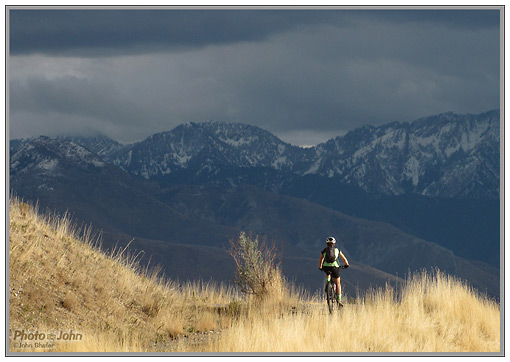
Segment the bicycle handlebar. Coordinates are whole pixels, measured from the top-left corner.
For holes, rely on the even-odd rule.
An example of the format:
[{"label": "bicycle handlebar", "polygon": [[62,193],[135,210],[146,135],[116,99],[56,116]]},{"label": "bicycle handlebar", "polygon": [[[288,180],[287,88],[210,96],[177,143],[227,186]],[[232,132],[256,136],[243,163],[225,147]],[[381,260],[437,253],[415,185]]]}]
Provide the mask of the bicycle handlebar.
[{"label": "bicycle handlebar", "polygon": [[[345,269],[349,267],[349,265],[343,265],[338,267],[340,268],[338,269]],[[319,270],[322,270],[322,268],[319,268]]]}]

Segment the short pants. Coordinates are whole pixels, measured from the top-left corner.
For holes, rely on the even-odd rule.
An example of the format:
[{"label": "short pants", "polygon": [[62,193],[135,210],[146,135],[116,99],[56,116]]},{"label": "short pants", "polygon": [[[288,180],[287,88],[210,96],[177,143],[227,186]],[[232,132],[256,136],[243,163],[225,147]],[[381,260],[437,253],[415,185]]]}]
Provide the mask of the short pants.
[{"label": "short pants", "polygon": [[329,275],[332,275],[333,278],[340,278],[340,269],[339,267],[329,266],[322,266],[322,271]]}]

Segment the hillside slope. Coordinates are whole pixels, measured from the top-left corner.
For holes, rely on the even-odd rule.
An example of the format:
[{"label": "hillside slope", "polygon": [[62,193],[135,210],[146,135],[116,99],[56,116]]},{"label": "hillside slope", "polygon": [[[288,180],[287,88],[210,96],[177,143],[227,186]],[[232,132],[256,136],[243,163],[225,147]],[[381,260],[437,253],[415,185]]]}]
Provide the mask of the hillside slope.
[{"label": "hillside slope", "polygon": [[[316,280],[310,276],[316,268],[319,253],[324,244],[324,238],[332,234],[338,239],[338,245],[353,265],[367,265],[384,272],[401,278],[414,271],[437,268],[448,274],[468,280],[471,285],[491,296],[499,296],[500,287],[498,270],[483,263],[473,263],[469,260],[459,258],[452,251],[437,244],[416,237],[400,230],[387,223],[356,218],[302,199],[267,192],[256,187],[244,186],[226,191],[216,187],[196,186],[177,186],[168,188],[159,199],[169,205],[179,213],[191,219],[200,220],[268,236],[268,240],[275,240],[282,249],[285,257],[310,260],[303,264],[289,262],[287,267],[284,259],[284,270],[288,270],[288,277],[311,288]],[[360,285],[365,284],[380,285],[373,282],[378,278],[370,280],[360,281]]]},{"label": "hillside slope", "polygon": [[[42,217],[26,204],[13,199],[10,204],[9,217],[9,318],[10,337],[9,351],[25,351],[44,352],[54,350],[116,351],[151,350],[158,344],[182,335],[212,330],[230,322],[228,314],[222,321],[210,307],[217,304],[226,305],[235,299],[228,290],[213,289],[205,285],[180,288],[140,269],[134,258],[130,258],[119,250],[111,255],[102,254],[93,244],[91,236],[86,233],[82,237],[67,219]],[[62,342],[48,337],[52,333],[58,338],[60,333],[82,337],[61,347]],[[46,335],[44,339],[35,340],[21,337],[37,333]],[[199,319],[196,315],[197,307],[205,310]],[[202,299],[195,298],[197,294],[205,295]]]},{"label": "hillside slope", "polygon": [[26,204],[11,199],[9,214],[9,334],[8,356],[20,352],[185,352],[189,353],[212,352],[218,353],[237,352],[452,352],[497,353],[501,351],[499,305],[452,278],[438,273],[431,277],[425,274],[412,278],[395,292],[390,285],[354,300],[350,298],[341,314],[329,315],[323,301],[294,294],[289,295],[285,283],[265,300],[241,298],[231,290],[203,285],[187,285],[183,287],[162,280],[139,269],[137,263],[120,252],[110,256],[100,253],[93,245],[91,236],[85,232],[83,236],[65,219],[41,216]]},{"label": "hillside slope", "polygon": [[[103,247],[117,245],[122,247],[129,244],[130,248],[135,254],[140,253],[140,262],[142,266],[147,264],[160,266],[165,275],[181,282],[189,282],[194,280],[213,281],[225,284],[233,284],[235,275],[235,263],[226,248],[200,245],[191,245],[139,238],[133,239],[126,235],[103,233]],[[281,252],[281,266],[284,276],[297,287],[313,293],[322,289],[324,274],[317,269],[318,259],[317,255],[306,251],[283,248]],[[403,279],[356,261],[343,274],[345,285],[344,292],[351,297],[364,293],[372,287],[388,284],[397,285],[403,283]],[[193,260],[193,267],[190,273],[190,260]]]}]

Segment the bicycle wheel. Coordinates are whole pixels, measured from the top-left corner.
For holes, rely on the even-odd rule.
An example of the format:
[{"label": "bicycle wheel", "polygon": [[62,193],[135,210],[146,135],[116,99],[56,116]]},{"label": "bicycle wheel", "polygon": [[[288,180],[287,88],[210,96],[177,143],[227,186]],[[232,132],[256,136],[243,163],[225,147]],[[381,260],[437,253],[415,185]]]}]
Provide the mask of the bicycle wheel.
[{"label": "bicycle wheel", "polygon": [[326,286],[326,296],[328,308],[329,312],[332,314],[335,307],[336,301],[335,294],[333,286],[331,282],[328,282]]}]

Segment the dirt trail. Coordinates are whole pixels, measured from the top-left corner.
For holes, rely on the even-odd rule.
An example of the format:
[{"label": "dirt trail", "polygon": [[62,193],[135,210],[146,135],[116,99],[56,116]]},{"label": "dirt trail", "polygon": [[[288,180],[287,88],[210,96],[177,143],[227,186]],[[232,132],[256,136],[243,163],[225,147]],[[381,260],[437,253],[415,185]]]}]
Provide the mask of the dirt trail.
[{"label": "dirt trail", "polygon": [[206,352],[203,348],[208,344],[215,341],[219,340],[221,336],[222,330],[212,330],[210,331],[202,332],[198,332],[186,335],[181,336],[172,340],[168,340],[155,344],[151,349],[152,351],[157,352]]}]

